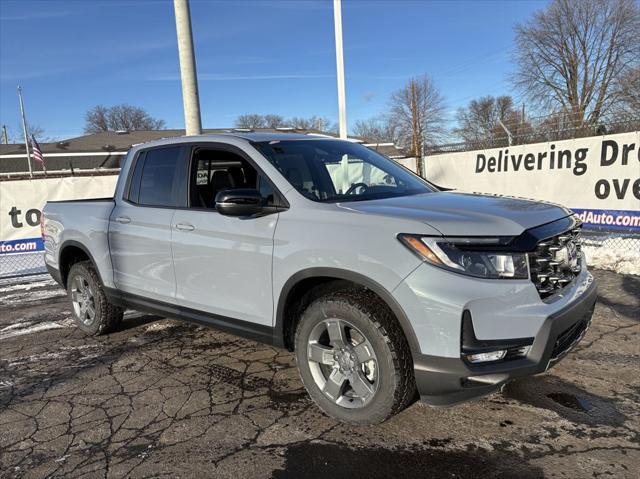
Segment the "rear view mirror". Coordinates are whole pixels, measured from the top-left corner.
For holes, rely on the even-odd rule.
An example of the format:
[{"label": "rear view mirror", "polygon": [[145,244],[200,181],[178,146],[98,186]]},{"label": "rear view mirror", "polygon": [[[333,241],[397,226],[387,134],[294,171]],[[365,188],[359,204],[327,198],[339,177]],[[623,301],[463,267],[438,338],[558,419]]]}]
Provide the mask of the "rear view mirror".
[{"label": "rear view mirror", "polygon": [[215,208],[220,214],[228,216],[249,216],[257,214],[263,211],[264,200],[258,190],[252,189],[234,189],[232,190],[223,190],[217,193],[215,200]]}]

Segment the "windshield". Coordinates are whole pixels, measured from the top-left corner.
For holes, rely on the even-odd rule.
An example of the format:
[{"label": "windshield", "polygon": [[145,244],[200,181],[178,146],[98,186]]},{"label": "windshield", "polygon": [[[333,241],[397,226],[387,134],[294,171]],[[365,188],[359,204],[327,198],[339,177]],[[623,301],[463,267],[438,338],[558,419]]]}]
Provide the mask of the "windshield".
[{"label": "windshield", "polygon": [[434,187],[393,161],[359,144],[343,141],[317,139],[319,140],[304,140],[259,142],[254,145],[283,175],[300,193],[312,200],[323,202],[334,202],[357,201],[419,194],[437,191]]}]

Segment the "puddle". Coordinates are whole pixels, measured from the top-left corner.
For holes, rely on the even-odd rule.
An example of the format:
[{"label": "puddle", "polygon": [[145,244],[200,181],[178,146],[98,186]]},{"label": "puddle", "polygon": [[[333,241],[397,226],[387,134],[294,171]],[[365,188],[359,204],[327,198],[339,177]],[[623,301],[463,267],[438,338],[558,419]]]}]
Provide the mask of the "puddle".
[{"label": "puddle", "polygon": [[614,400],[591,393],[557,377],[551,376],[537,376],[514,381],[506,386],[503,391],[504,396],[540,408],[547,409],[572,422],[585,424],[593,426],[598,425],[604,425],[621,426],[627,418],[618,410]]},{"label": "puddle", "polygon": [[547,394],[547,397],[551,399],[561,405],[565,407],[570,408],[577,411],[589,412],[592,408],[592,406],[588,399],[584,397],[581,397],[566,393],[557,392]]},{"label": "puddle", "polygon": [[468,478],[483,478],[498,477],[528,479],[545,477],[541,468],[525,463],[520,455],[509,451],[490,451],[470,445],[460,450],[435,449],[431,448],[421,449],[387,449],[382,447],[353,449],[344,445],[313,442],[298,444],[286,449],[283,469],[273,471],[272,477],[276,479],[295,478],[306,478],[348,477],[352,479],[365,479],[396,477],[418,477],[441,478],[463,477]]}]

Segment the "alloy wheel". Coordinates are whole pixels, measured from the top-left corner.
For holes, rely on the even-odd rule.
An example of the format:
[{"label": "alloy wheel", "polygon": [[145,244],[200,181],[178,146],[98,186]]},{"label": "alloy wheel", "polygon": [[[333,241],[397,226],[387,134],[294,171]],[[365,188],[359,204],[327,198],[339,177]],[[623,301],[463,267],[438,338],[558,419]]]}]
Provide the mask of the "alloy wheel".
[{"label": "alloy wheel", "polygon": [[330,318],[322,321],[313,328],[309,337],[307,348],[307,356],[311,373],[316,384],[325,396],[336,404],[346,408],[360,408],[369,403],[378,389],[379,381],[378,361],[371,343],[361,331],[347,321],[336,318]]},{"label": "alloy wheel", "polygon": [[85,325],[91,325],[95,319],[96,314],[94,293],[92,288],[88,281],[82,275],[76,275],[71,282],[71,300],[76,317]]}]

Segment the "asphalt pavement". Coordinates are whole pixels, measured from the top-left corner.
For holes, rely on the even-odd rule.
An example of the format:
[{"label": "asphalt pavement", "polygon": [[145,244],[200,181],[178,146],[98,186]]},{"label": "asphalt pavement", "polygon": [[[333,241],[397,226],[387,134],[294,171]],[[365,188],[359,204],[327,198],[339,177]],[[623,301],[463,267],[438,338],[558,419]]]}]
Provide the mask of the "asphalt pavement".
[{"label": "asphalt pavement", "polygon": [[65,293],[45,275],[0,283],[0,477],[169,477],[296,478],[457,477],[571,478],[594,477],[637,478],[640,465],[640,277],[595,271],[601,290],[591,329],[576,350],[545,374],[512,382],[499,393],[448,409],[431,408],[418,403],[380,426],[364,427],[345,426],[323,415],[302,389],[293,354],[194,324],[129,312],[119,331],[104,337],[87,337],[74,327]]}]

